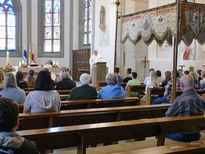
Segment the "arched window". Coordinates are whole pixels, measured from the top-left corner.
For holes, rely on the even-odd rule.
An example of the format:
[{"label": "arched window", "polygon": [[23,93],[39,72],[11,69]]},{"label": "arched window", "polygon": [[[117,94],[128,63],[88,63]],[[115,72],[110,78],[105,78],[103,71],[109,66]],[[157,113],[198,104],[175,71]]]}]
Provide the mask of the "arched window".
[{"label": "arched window", "polygon": [[[63,55],[63,26],[64,21],[63,16],[63,0],[44,0],[39,6],[39,28],[38,26],[39,36],[38,48],[39,50],[39,56],[48,57],[54,57],[52,56],[62,57]],[[43,16],[41,12],[42,10],[43,14]]]},{"label": "arched window", "polygon": [[84,0],[84,14],[83,18],[84,16],[83,22],[84,26],[83,35],[83,45],[86,45],[91,44],[91,35],[92,25],[91,27],[92,23],[92,0]]},{"label": "arched window", "polygon": [[15,51],[16,49],[16,19],[14,11],[14,5],[12,1],[10,0],[0,0],[0,35],[0,51]]}]

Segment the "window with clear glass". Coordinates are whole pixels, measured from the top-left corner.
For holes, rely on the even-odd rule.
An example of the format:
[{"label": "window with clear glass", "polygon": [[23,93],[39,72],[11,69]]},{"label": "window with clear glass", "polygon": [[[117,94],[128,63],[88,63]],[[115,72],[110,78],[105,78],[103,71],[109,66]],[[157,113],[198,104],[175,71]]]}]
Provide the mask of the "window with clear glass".
[{"label": "window with clear glass", "polygon": [[14,6],[12,0],[0,0],[0,34],[0,51],[16,51],[16,18],[14,10]]},{"label": "window with clear glass", "polygon": [[84,26],[83,35],[83,44],[86,45],[91,44],[91,38],[92,22],[92,0],[84,0],[84,14],[83,18],[84,16],[83,22]]},{"label": "window with clear glass", "polygon": [[44,32],[45,32],[44,37],[44,52],[60,52],[61,48],[60,41],[61,43],[61,33],[60,35],[61,29],[61,0],[45,0],[45,5],[44,12],[45,10],[44,28],[45,29]]}]

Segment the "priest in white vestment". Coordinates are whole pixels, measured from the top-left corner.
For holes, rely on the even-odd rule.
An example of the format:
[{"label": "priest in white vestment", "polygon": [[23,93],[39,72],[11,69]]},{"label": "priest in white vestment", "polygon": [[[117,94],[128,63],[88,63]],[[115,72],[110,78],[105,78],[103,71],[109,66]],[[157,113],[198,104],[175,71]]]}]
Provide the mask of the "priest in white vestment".
[{"label": "priest in white vestment", "polygon": [[104,60],[102,56],[98,54],[98,51],[96,50],[94,50],[94,54],[90,57],[89,63],[90,65],[90,74],[93,75],[93,67],[96,63],[100,62],[104,62]]},{"label": "priest in white vestment", "polygon": [[95,50],[93,55],[91,56],[89,61],[91,69],[92,69],[93,65],[99,62],[104,62],[104,60],[102,56],[100,55],[99,55],[97,50]]}]

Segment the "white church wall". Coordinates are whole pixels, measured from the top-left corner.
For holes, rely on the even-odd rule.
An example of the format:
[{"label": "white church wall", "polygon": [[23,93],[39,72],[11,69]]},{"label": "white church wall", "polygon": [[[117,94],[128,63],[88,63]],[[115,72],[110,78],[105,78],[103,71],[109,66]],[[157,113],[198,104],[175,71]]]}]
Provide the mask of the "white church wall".
[{"label": "white church wall", "polygon": [[[103,56],[105,61],[107,62],[107,65],[109,69],[108,71],[111,72],[113,72],[114,64],[114,56],[115,38],[115,29],[116,25],[115,21],[116,15],[116,8],[114,4],[115,0],[95,0],[95,14],[95,24],[93,29],[95,30],[95,40],[92,42],[94,43],[93,48],[99,51],[99,54]],[[106,28],[104,33],[99,27],[100,19],[100,10],[101,6],[104,6],[105,8],[105,14],[106,22],[105,20]]]},{"label": "white church wall", "polygon": [[[124,51],[120,53],[124,55],[118,55],[118,57],[121,56],[124,56],[124,60],[123,65],[120,65],[122,62],[123,61],[119,61],[119,57],[118,60],[118,65],[125,69],[124,70],[120,72],[124,72],[123,76],[125,76],[125,75],[127,68],[132,68],[132,71],[134,71],[138,72],[138,79],[142,81],[144,78],[144,64],[142,61],[146,55],[147,58],[148,56],[148,47],[143,43],[145,42],[141,41],[136,44],[131,43],[128,39],[122,46],[120,49]],[[133,13],[147,9],[148,9],[148,1],[142,1],[124,0],[123,3],[124,6],[121,6],[121,10],[123,15]]]}]

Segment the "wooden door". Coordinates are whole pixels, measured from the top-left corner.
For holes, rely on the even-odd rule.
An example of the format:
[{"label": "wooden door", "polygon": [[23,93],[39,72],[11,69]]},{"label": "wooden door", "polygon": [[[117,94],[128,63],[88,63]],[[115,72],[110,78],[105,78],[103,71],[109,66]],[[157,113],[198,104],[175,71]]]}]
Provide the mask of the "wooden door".
[{"label": "wooden door", "polygon": [[90,49],[82,49],[78,50],[73,50],[73,68],[72,75],[73,73],[73,78],[75,81],[79,81],[79,78],[82,73],[86,73],[90,74],[90,67],[89,63],[90,55]]}]

